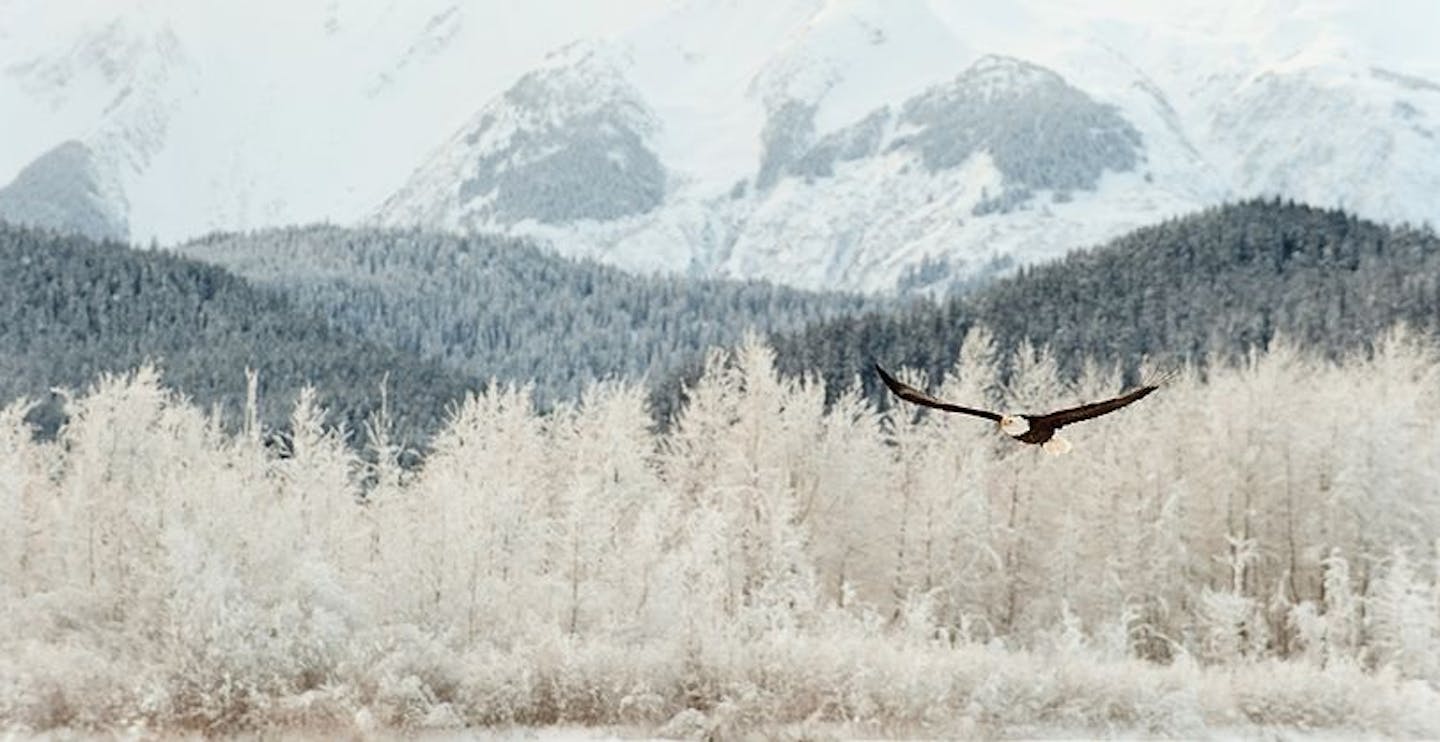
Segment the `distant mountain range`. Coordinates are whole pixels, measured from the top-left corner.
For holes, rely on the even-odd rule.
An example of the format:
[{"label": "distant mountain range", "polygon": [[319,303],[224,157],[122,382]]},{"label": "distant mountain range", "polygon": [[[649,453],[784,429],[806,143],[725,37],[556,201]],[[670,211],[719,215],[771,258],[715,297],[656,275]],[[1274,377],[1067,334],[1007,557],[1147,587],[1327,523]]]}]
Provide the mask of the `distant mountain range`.
[{"label": "distant mountain range", "polygon": [[240,13],[194,4],[55,4],[11,0],[0,5],[0,108],[9,113],[0,152],[0,217],[106,236],[175,244],[206,233],[319,221],[481,231],[536,238],[563,252],[642,271],[663,270],[699,277],[763,278],[807,288],[934,293],[1112,239],[1139,227],[1249,195],[1274,194],[1391,223],[1440,222],[1440,56],[1428,33],[1440,25],[1440,6],[1427,2],[1361,3],[1066,3],[1032,0],[1005,5],[931,0],[695,0],[553,13],[552,2],[498,9],[439,0],[348,0],[302,8],[287,4]]}]

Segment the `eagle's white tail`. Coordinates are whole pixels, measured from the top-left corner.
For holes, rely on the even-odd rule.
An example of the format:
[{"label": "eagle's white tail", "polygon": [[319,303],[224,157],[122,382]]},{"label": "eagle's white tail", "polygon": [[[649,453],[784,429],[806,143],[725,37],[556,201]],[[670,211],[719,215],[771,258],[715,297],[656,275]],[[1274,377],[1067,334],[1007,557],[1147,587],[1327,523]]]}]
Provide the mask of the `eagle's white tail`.
[{"label": "eagle's white tail", "polygon": [[1066,454],[1072,450],[1071,442],[1057,435],[1052,437],[1042,444],[1042,448],[1048,453],[1055,456]]}]

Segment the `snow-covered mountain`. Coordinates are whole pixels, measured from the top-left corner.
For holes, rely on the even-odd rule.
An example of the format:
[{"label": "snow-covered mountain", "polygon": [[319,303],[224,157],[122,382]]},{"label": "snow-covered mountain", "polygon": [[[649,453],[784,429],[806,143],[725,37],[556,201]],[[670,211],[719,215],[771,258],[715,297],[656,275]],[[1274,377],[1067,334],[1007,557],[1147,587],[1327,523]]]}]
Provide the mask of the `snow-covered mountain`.
[{"label": "snow-covered mountain", "polygon": [[550,51],[586,34],[612,35],[650,13],[660,0],[627,0],[623,12],[609,6],[575,7],[567,0],[490,0],[482,4],[447,0],[343,0],[316,2],[197,3],[183,0],[0,0],[0,188],[42,156],[69,141],[88,148],[94,179],[110,189],[109,207],[136,241],[174,242],[208,232],[323,220],[354,223],[369,214],[486,99],[504,90]]},{"label": "snow-covered mountain", "polygon": [[649,212],[664,204],[666,172],[651,145],[660,123],[637,92],[617,70],[586,55],[571,65],[527,73],[447,144],[436,159],[389,202],[386,210],[392,221],[454,227],[484,226],[499,231],[525,219],[556,226],[583,220],[607,221]]},{"label": "snow-covered mountain", "polygon": [[0,189],[0,220],[38,224],[99,239],[124,239],[128,231],[124,211],[125,203],[123,190],[98,166],[93,152],[86,144],[72,140],[59,144],[25,167],[8,186]]},{"label": "snow-covered mountain", "polygon": [[56,27],[46,44],[30,33],[0,61],[0,105],[22,112],[19,136],[0,143],[0,181],[67,140],[89,147],[100,191],[136,238],[175,241],[204,231],[323,219],[495,231],[537,236],[564,253],[592,256],[633,269],[766,278],[813,288],[929,289],[1105,240],[1141,225],[1236,197],[1278,194],[1383,220],[1440,223],[1440,51],[1427,36],[1440,25],[1440,5],[1421,1],[1375,7],[1357,2],[1170,3],[1025,1],[1004,6],[960,0],[693,0],[665,5],[638,2],[580,11],[570,4],[348,1],[294,8],[281,4],[224,18],[190,3],[102,4],[66,19],[30,0],[0,1],[0,15]]}]

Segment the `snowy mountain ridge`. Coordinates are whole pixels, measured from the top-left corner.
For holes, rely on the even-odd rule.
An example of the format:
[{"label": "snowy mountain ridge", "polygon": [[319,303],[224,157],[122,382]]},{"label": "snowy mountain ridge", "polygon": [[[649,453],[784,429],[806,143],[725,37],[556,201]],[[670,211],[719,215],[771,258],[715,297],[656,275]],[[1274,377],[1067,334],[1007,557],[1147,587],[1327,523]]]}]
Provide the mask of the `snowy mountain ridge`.
[{"label": "snowy mountain ridge", "polygon": [[[594,61],[596,55],[581,51],[578,62],[527,73],[499,99],[486,107],[441,150],[440,159],[381,207],[387,221],[464,229],[483,223],[496,232],[526,218],[547,224],[567,223],[582,219],[611,219],[655,209],[664,198],[664,171],[649,144],[660,125],[633,88],[604,61]],[[451,213],[434,194],[449,191],[458,182],[454,197],[466,207],[463,214]]]},{"label": "snowy mountain ridge", "polygon": [[[0,10],[79,41],[45,46],[31,34],[0,67],[0,105],[22,111],[18,136],[0,149],[0,180],[68,140],[88,145],[132,238],[176,241],[206,231],[320,220],[494,231],[538,238],[566,254],[595,257],[630,269],[774,280],[811,288],[942,290],[952,282],[1042,259],[1227,199],[1272,193],[1392,222],[1440,222],[1440,58],[1420,29],[1440,27],[1440,7],[1420,2],[1391,4],[1382,17],[1357,2],[1145,5],[1118,0],[1079,8],[1050,0],[1029,0],[1000,9],[956,0],[696,0],[664,6],[640,2],[550,22],[557,3],[474,5],[353,0],[296,10],[264,3],[258,13],[216,19],[183,3],[91,7],[67,20],[14,0]],[[247,58],[245,41],[258,38],[273,52]],[[93,105],[107,97],[123,104],[113,112]]]}]

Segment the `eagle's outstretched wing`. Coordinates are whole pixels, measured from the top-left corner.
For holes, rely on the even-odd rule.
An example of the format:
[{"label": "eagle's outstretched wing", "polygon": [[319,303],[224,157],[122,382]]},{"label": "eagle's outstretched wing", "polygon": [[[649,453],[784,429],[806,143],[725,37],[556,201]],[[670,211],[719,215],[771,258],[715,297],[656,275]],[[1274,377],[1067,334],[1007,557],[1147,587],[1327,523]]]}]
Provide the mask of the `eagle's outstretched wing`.
[{"label": "eagle's outstretched wing", "polygon": [[1173,377],[1173,373],[1162,376],[1154,381],[1138,387],[1112,399],[1091,403],[1038,416],[1029,416],[1035,425],[1043,425],[1057,429],[1066,425],[1102,416],[1126,406],[1144,397],[1157,389]]},{"label": "eagle's outstretched wing", "polygon": [[980,417],[998,422],[1002,418],[998,413],[965,407],[944,402],[899,381],[889,374],[876,363],[875,368],[881,378],[889,389],[903,400],[916,404],[937,409]]}]

